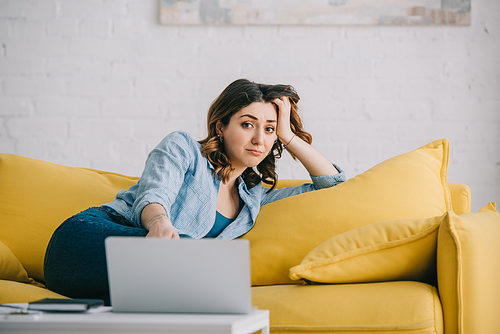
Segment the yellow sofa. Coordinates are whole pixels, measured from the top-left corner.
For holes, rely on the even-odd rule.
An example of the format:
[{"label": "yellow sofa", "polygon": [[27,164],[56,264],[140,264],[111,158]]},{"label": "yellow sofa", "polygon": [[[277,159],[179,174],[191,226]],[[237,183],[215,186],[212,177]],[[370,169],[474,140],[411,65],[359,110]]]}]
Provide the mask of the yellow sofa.
[{"label": "yellow sofa", "polygon": [[[447,182],[449,151],[448,140],[442,139],[385,161],[338,186],[288,198],[263,206],[253,229],[243,237],[250,241],[254,306],[270,310],[271,331],[282,333],[482,333],[500,333],[500,217],[493,202],[488,204],[479,212],[470,214],[471,192],[466,185]],[[52,233],[66,218],[89,207],[111,201],[119,189],[128,189],[138,178],[84,168],[73,168],[11,154],[0,154],[0,303],[27,302],[47,297],[63,297],[45,288],[43,270],[44,252]],[[282,180],[278,187],[299,184],[297,180]]]}]

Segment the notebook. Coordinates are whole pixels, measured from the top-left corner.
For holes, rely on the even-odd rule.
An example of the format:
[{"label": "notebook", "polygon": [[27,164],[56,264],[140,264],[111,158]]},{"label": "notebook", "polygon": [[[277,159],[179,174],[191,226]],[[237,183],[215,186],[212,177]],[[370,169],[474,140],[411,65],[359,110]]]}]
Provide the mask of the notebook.
[{"label": "notebook", "polygon": [[130,237],[108,237],[105,242],[108,275],[111,303],[114,312],[182,313],[204,313],[243,314],[252,312],[249,241],[244,239],[230,240],[206,239],[197,240],[191,239],[169,239]]}]

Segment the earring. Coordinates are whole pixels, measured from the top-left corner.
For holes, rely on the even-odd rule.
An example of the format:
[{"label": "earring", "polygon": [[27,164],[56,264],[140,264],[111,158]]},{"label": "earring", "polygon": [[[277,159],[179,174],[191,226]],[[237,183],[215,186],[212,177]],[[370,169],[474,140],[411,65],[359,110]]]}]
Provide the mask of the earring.
[{"label": "earring", "polygon": [[218,136],[220,142],[223,143],[224,139],[220,134],[216,135]]}]

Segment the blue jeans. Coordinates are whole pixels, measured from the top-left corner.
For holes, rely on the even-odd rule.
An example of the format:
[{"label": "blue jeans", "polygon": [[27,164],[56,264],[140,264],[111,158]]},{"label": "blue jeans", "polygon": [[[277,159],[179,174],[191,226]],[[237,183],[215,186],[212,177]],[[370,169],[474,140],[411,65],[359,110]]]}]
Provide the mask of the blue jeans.
[{"label": "blue jeans", "polygon": [[145,229],[137,228],[114,210],[105,206],[90,208],[66,220],[54,232],[47,247],[44,263],[44,275],[47,288],[53,291],[72,298],[92,298],[103,299],[108,306],[110,302],[104,240],[110,236],[131,236],[144,237],[149,232]]}]

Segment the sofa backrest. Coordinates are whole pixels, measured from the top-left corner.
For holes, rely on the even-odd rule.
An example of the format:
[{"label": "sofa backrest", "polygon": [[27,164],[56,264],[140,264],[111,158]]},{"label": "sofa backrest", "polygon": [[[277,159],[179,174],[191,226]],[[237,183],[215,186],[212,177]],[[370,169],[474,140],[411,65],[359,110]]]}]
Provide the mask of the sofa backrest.
[{"label": "sofa backrest", "polygon": [[[30,276],[39,282],[44,282],[43,269],[43,264],[46,248],[53,232],[64,220],[77,213],[90,207],[100,205],[112,201],[119,190],[127,189],[138,181],[138,177],[131,177],[97,170],[64,166],[43,161],[10,154],[0,154],[0,241],[4,243],[20,261]],[[469,213],[471,197],[470,188],[466,185],[455,183],[449,183],[452,198],[453,208],[457,214]],[[311,181],[305,180],[279,180],[277,188],[296,185]]]}]

